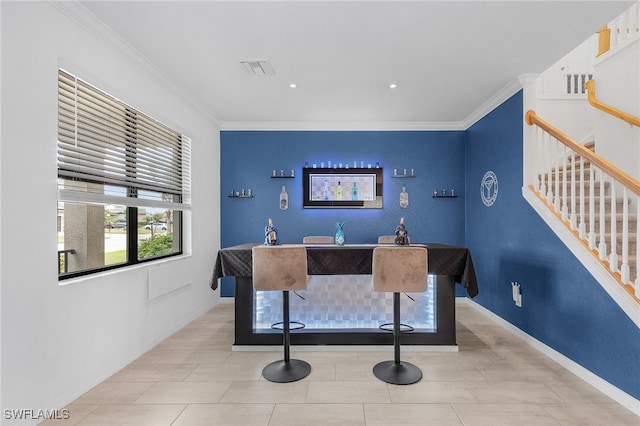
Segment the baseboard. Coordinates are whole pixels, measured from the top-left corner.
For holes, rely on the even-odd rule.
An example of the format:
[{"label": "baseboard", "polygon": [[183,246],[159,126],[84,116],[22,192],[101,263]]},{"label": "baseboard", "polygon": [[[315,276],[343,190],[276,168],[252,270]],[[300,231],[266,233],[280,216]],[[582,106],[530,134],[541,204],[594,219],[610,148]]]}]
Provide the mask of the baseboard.
[{"label": "baseboard", "polygon": [[[384,351],[393,352],[393,345],[291,345],[291,351],[296,352],[349,352]],[[401,345],[402,352],[458,352],[458,345]],[[274,351],[281,352],[283,349],[282,345],[232,345],[232,351],[243,352],[249,352]]]},{"label": "baseboard", "polygon": [[631,396],[572,360],[539,341],[489,310],[468,298],[460,297],[456,299],[456,303],[465,304],[475,309],[480,313],[497,323],[523,341],[564,367],[571,372],[638,416],[640,416],[640,401]]}]

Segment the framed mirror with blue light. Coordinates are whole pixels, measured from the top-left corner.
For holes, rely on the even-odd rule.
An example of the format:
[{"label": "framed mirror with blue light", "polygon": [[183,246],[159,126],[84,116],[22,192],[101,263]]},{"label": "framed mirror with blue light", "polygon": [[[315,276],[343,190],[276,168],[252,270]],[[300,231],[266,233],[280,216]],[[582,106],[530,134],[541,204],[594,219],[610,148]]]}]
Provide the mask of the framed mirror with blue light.
[{"label": "framed mirror with blue light", "polygon": [[303,208],[362,208],[379,209],[383,208],[383,168],[303,168]]}]

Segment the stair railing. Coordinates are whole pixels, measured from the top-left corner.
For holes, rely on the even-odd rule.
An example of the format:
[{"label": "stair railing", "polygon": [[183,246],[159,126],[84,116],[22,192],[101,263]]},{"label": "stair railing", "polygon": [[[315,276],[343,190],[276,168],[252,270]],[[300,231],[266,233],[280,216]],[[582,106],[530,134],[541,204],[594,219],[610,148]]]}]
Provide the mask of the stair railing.
[{"label": "stair railing", "polygon": [[586,82],[584,86],[587,91],[587,98],[590,104],[595,107],[608,114],[619,118],[628,123],[635,126],[640,127],[640,118],[632,115],[606,104],[602,102],[596,98],[596,81],[593,79]]},{"label": "stair railing", "polygon": [[623,43],[640,31],[640,2],[637,2],[607,25],[602,28],[597,32],[599,36],[598,47],[598,52],[597,56],[601,55]]},{"label": "stair railing", "polygon": [[[640,222],[640,182],[610,163],[536,115],[532,109],[525,114],[527,124],[536,126],[537,153],[532,160],[532,181],[525,183],[591,251],[636,301],[640,304],[640,255],[640,244],[636,237]],[[630,235],[630,220],[634,221],[636,231]],[[630,205],[634,207],[635,214],[630,214]]]}]

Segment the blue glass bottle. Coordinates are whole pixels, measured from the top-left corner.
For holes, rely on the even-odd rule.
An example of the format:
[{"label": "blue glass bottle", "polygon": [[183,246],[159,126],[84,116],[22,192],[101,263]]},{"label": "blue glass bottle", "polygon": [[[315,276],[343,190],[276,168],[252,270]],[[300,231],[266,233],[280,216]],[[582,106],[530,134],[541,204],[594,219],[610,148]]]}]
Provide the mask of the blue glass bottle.
[{"label": "blue glass bottle", "polygon": [[337,231],[336,229],[335,240],[335,244],[339,246],[343,246],[345,243],[344,224],[344,222],[337,222],[336,225]]}]

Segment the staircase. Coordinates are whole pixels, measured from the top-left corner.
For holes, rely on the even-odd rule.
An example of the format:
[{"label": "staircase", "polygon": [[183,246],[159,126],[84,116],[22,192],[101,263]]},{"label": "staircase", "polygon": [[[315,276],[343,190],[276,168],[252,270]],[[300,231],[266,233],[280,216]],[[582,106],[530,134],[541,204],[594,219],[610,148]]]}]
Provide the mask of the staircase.
[{"label": "staircase", "polygon": [[[640,2],[637,2],[613,21],[535,80],[525,80],[524,101],[526,110],[524,136],[523,196],[547,224],[635,324],[640,328],[640,266],[638,232],[640,225],[640,147],[637,143],[640,137],[640,109],[636,101],[640,92],[637,66],[640,53]],[[598,154],[594,142],[581,144],[537,115],[534,109],[553,119],[554,124],[587,141],[587,134],[598,135]],[[570,74],[563,74],[568,85],[566,92],[556,93],[555,89],[564,87],[565,80],[558,80],[558,70],[572,69]],[[596,82],[601,92],[602,98],[596,97]]]},{"label": "staircase", "polygon": [[640,182],[614,166],[596,153],[594,142],[581,145],[529,110],[526,114],[526,121],[536,132],[529,140],[535,148],[535,155],[529,155],[532,173],[525,173],[525,183],[523,195],[546,222],[632,320],[640,327],[640,285],[637,231],[639,227],[640,197]]},{"label": "staircase", "polygon": [[[597,248],[609,241],[615,241],[616,249],[610,251],[617,255],[622,254],[624,236],[619,226],[625,219],[623,211],[630,200],[616,197],[615,204],[612,209],[611,182],[599,179],[590,161],[578,154],[571,154],[562,163],[567,166],[552,167],[549,174],[538,174],[539,185],[536,193],[548,206],[553,212],[558,214],[567,228],[575,231],[576,236],[602,261],[606,264],[607,268],[620,283],[626,287],[619,272],[621,268],[619,264],[612,265],[609,257],[600,254],[601,250],[606,254],[606,248]],[[627,263],[629,270],[628,277],[637,277],[637,243],[638,213],[627,213]],[[595,153],[595,142],[591,141],[583,145],[588,150]],[[612,217],[615,217],[614,226],[616,238],[612,238]],[[590,191],[592,172],[594,176],[593,183],[593,196]],[[590,208],[592,199],[594,209]]]}]

